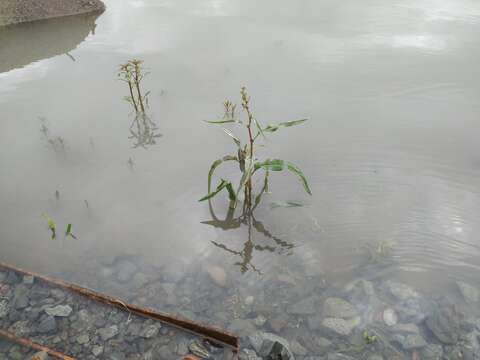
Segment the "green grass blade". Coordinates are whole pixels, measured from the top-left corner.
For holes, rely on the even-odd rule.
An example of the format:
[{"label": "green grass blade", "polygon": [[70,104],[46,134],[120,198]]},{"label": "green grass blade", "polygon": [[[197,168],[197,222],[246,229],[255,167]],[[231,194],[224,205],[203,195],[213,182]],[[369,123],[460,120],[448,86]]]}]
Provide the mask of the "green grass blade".
[{"label": "green grass blade", "polygon": [[211,182],[213,174],[215,170],[218,166],[224,162],[229,161],[237,161],[238,163],[238,158],[234,156],[228,155],[220,159],[215,160],[212,164],[209,171],[208,176],[208,193],[212,192],[211,191]]},{"label": "green grass blade", "polygon": [[224,132],[233,139],[233,140],[239,149],[240,147],[241,149],[241,143],[240,141],[232,132],[225,128],[223,128]]},{"label": "green grass blade", "polygon": [[231,119],[229,120],[216,120],[210,121],[204,120],[204,122],[211,124],[218,124],[235,123],[236,121]]},{"label": "green grass blade", "polygon": [[255,163],[255,171],[261,168],[272,171],[283,171],[285,166],[285,164],[284,160],[278,159],[267,159],[267,160],[263,162],[259,162]]},{"label": "green grass blade", "polygon": [[288,170],[298,176],[306,192],[310,195],[312,195],[312,193],[309,186],[306,178],[302,171],[301,171],[299,167],[298,167],[294,164],[290,162],[286,162],[287,168]]},{"label": "green grass blade", "polygon": [[302,207],[303,205],[302,203],[294,201],[281,201],[277,202],[274,202],[270,204],[270,207],[273,209],[280,207],[290,208],[291,207]]},{"label": "green grass blade", "polygon": [[228,182],[223,179],[222,178],[219,184],[214,192],[210,192],[205,196],[198,200],[199,202],[207,200],[212,198],[218,194],[222,189],[226,187]]},{"label": "green grass blade", "polygon": [[68,223],[70,224],[67,224],[67,226],[66,230],[65,235],[68,236],[71,234],[72,224]]},{"label": "green grass blade", "polygon": [[291,121],[283,122],[276,124],[270,124],[265,128],[262,130],[265,132],[274,132],[283,127],[289,127],[301,124],[309,119],[300,119],[298,120],[293,120]]}]

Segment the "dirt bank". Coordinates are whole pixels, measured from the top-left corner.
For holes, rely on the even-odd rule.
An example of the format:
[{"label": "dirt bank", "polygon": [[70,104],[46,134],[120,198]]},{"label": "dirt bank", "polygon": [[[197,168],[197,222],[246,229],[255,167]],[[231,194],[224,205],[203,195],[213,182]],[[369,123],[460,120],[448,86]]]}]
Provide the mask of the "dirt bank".
[{"label": "dirt bank", "polygon": [[0,26],[20,23],[65,16],[104,11],[105,5],[99,0],[0,0]]}]

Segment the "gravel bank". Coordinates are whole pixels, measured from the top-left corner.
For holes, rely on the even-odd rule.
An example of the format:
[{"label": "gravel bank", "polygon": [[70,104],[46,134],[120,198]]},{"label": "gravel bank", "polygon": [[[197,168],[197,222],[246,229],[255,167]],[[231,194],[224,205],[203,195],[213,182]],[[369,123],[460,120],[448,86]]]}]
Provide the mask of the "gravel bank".
[{"label": "gravel bank", "polygon": [[99,12],[104,11],[105,5],[99,0],[2,0],[0,3],[0,26],[8,25],[39,20],[87,13],[92,12]]}]

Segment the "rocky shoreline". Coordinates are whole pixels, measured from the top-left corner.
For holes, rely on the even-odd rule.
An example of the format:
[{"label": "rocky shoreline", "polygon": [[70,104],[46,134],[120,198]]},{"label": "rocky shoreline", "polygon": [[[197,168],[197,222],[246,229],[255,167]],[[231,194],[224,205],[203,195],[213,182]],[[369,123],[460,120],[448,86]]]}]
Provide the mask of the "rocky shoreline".
[{"label": "rocky shoreline", "polygon": [[[177,263],[171,265],[149,266],[137,256],[120,256],[96,265],[86,264],[84,274],[64,274],[71,281],[85,279],[84,284],[127,301],[226,329],[241,338],[240,360],[355,360],[471,360],[480,359],[480,289],[461,281],[452,281],[452,291],[440,296],[425,293],[409,285],[387,278],[358,278],[347,284],[329,284],[321,273],[313,271],[303,263],[296,268],[267,274],[262,277],[240,277],[225,264],[210,265],[203,259],[184,268]],[[164,326],[153,329],[153,324],[138,323],[134,330],[125,325],[128,316],[115,310],[99,310],[97,305],[82,303],[68,296],[36,289],[31,279],[16,279],[10,274],[0,273],[0,285],[7,286],[9,292],[0,301],[0,327],[34,336],[38,341],[61,344],[60,349],[80,354],[82,359],[180,359],[186,354],[190,353],[201,359],[232,359],[230,352],[207,346],[197,339],[169,330]],[[30,329],[27,325],[30,317],[35,320]],[[92,351],[100,351],[101,346],[103,352],[96,357]],[[58,330],[55,334],[47,333],[54,327]],[[37,300],[39,290],[43,297]],[[151,332],[152,338],[144,337]]]},{"label": "rocky shoreline", "polygon": [[105,6],[103,2],[99,0],[2,0],[0,3],[0,26],[11,25],[22,23],[54,18],[90,13],[97,12],[104,12]]}]

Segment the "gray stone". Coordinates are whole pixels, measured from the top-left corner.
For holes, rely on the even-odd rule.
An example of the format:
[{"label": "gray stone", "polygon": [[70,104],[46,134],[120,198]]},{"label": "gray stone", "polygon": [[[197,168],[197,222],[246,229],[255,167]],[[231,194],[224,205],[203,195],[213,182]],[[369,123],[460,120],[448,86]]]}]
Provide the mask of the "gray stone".
[{"label": "gray stone", "polygon": [[420,332],[418,326],[412,323],[408,323],[410,324],[396,324],[396,325],[392,327],[392,331],[396,333],[407,334],[419,334]]},{"label": "gray stone", "polygon": [[36,353],[29,359],[32,360],[49,360],[50,358],[47,352],[43,351],[41,351]]},{"label": "gray stone", "polygon": [[443,349],[441,345],[435,344],[427,344],[425,347],[420,350],[420,355],[422,360],[441,360],[443,357]]},{"label": "gray stone", "polygon": [[292,305],[287,308],[287,312],[290,314],[299,315],[306,315],[315,314],[317,311],[316,303],[318,299],[316,296],[311,296],[306,298],[305,298]]},{"label": "gray stone", "polygon": [[384,284],[386,288],[390,294],[391,295],[398,300],[403,301],[404,301],[410,298],[416,298],[420,297],[420,294],[411,287],[405,284],[400,283],[392,281],[388,281]]},{"label": "gray stone", "polygon": [[254,326],[250,320],[242,319],[234,319],[227,328],[229,332],[231,332],[237,334],[241,336],[246,336],[256,331],[256,327]]},{"label": "gray stone", "polygon": [[148,339],[154,337],[158,335],[160,327],[158,323],[157,325],[149,325],[143,329],[142,330],[140,334],[141,337]]},{"label": "gray stone", "polygon": [[98,330],[98,332],[103,341],[106,341],[114,337],[118,334],[119,331],[117,325],[111,325],[113,326],[106,327]]},{"label": "gray stone", "polygon": [[40,321],[38,325],[37,330],[39,333],[50,333],[54,332],[57,328],[57,324],[55,318],[52,316],[44,316]]},{"label": "gray stone", "polygon": [[26,285],[32,285],[34,282],[34,276],[26,275],[24,275],[23,278],[23,283]]},{"label": "gray stone", "polygon": [[76,339],[76,342],[81,345],[87,344],[90,340],[89,335],[87,334],[81,334],[83,335],[79,335]]},{"label": "gray stone", "polygon": [[14,297],[13,301],[14,307],[16,310],[20,310],[26,308],[29,304],[29,300],[28,296],[29,290],[25,285],[19,285],[15,287],[14,293]]},{"label": "gray stone", "polygon": [[258,315],[254,320],[254,324],[257,326],[261,327],[266,323],[267,319],[266,317],[262,315]]},{"label": "gray stone", "polygon": [[393,309],[389,308],[388,308],[383,311],[383,319],[386,325],[388,326],[392,326],[398,323],[398,317],[396,313]]},{"label": "gray stone", "polygon": [[9,306],[8,301],[4,300],[1,300],[0,303],[0,319],[1,319],[6,316],[9,312]]},{"label": "gray stone", "polygon": [[103,346],[96,345],[92,347],[92,354],[96,357],[97,357],[102,354],[104,350]]},{"label": "gray stone", "polygon": [[67,317],[72,313],[73,309],[68,305],[57,305],[57,306],[45,308],[45,311],[48,315],[58,317]]},{"label": "gray stone", "polygon": [[256,332],[248,337],[252,346],[253,346],[257,353],[261,357],[266,360],[293,360],[294,356],[289,347],[288,342],[284,339],[274,334],[262,332]]},{"label": "gray stone", "polygon": [[127,282],[132,279],[133,276],[137,270],[137,266],[133,263],[131,261],[125,260],[120,260],[115,266],[115,267],[117,271],[117,280],[121,282]]},{"label": "gray stone", "polygon": [[290,349],[294,355],[298,355],[303,356],[307,355],[308,351],[305,347],[304,347],[296,340],[292,340],[290,343]]},{"label": "gray stone", "polygon": [[239,356],[239,359],[242,360],[262,360],[261,358],[257,356],[256,352],[250,349],[243,349]]},{"label": "gray stone", "polygon": [[367,359],[368,360],[383,360],[383,357],[382,356],[377,354],[372,354],[374,355],[370,355]]},{"label": "gray stone", "polygon": [[456,283],[460,291],[466,302],[473,303],[477,303],[480,299],[480,290],[477,288],[464,282],[458,281]]},{"label": "gray stone", "polygon": [[345,319],[355,317],[358,313],[356,309],[348,302],[340,298],[331,297],[326,299],[323,305],[323,313],[324,317],[335,318],[341,318]]},{"label": "gray stone", "polygon": [[331,353],[333,354],[328,354],[327,359],[328,360],[357,360],[354,358],[343,354],[337,353]]},{"label": "gray stone", "polygon": [[445,344],[455,344],[458,339],[459,326],[459,322],[455,314],[456,314],[454,309],[442,308],[435,308],[432,314],[426,319],[425,323],[430,330],[439,340]]},{"label": "gray stone", "polygon": [[424,338],[419,334],[410,334],[405,336],[399,334],[395,334],[393,338],[402,345],[402,347],[406,350],[411,350],[421,348],[427,345],[427,344]]},{"label": "gray stone", "polygon": [[360,325],[361,321],[360,317],[356,317],[351,319],[346,320],[341,318],[325,318],[322,322],[322,327],[326,334],[327,335],[346,336],[350,334],[354,328]]},{"label": "gray stone", "polygon": [[147,284],[148,283],[148,279],[146,275],[140,272],[137,272],[133,277],[132,281],[135,288],[141,288]]}]

